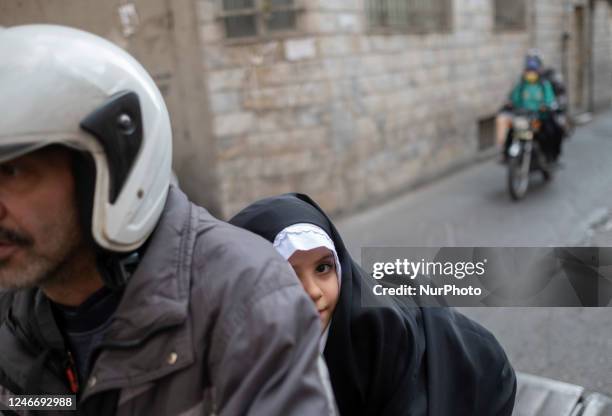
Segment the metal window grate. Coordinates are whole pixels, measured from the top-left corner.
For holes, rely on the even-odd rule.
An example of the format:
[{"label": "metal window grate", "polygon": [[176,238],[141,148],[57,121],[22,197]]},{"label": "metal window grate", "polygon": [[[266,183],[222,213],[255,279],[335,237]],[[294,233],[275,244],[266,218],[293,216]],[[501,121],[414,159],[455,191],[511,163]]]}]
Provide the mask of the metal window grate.
[{"label": "metal window grate", "polygon": [[438,32],[448,32],[451,28],[452,7],[451,0],[366,0],[366,9],[370,26],[374,28],[384,28],[399,29],[411,32],[419,33]]},{"label": "metal window grate", "polygon": [[227,38],[243,38],[261,36],[269,34],[295,31],[297,24],[297,13],[300,9],[294,0],[221,0],[221,9],[220,18],[223,20],[226,32]]},{"label": "metal window grate", "polygon": [[254,10],[255,7],[254,0],[223,0],[222,3],[224,12],[225,11],[248,10]]},{"label": "metal window grate", "polygon": [[495,29],[500,31],[509,30],[522,30],[526,29],[527,11],[527,6],[525,0],[515,0],[511,1],[505,0],[495,0],[494,5],[494,15]]}]

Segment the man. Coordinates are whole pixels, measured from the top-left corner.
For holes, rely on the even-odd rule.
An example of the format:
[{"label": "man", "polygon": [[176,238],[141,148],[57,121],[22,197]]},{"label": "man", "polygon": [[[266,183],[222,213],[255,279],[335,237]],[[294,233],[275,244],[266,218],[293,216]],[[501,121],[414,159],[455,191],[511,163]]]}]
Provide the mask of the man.
[{"label": "man", "polygon": [[76,394],[78,415],[112,415],[323,415],[332,411],[319,377],[318,316],[286,262],[262,239],[214,219],[205,210],[190,203],[180,190],[170,186],[171,132],[168,114],[159,90],[143,68],[123,50],[96,36],[60,26],[34,25],[0,30],[0,279],[0,306],[0,410],[16,394]]},{"label": "man", "polygon": [[557,103],[553,88],[550,82],[541,76],[542,62],[538,54],[530,50],[525,59],[525,67],[520,80],[511,92],[508,102],[496,120],[497,138],[498,145],[503,148],[503,159],[505,160],[510,143],[511,112],[515,110],[525,110],[533,112],[540,112],[542,123],[541,142],[546,153],[550,156],[552,160],[556,160],[560,153],[560,142],[562,133],[555,121],[551,111],[557,109]]}]

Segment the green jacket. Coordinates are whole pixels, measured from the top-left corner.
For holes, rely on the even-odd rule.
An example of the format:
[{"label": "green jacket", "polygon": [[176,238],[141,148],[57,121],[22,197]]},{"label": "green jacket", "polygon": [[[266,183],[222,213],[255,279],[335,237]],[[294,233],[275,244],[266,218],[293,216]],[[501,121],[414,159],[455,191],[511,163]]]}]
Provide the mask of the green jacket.
[{"label": "green jacket", "polygon": [[542,105],[551,108],[556,100],[553,88],[549,81],[541,80],[535,83],[529,83],[522,79],[515,87],[510,95],[510,99],[515,108],[533,111],[538,111]]}]

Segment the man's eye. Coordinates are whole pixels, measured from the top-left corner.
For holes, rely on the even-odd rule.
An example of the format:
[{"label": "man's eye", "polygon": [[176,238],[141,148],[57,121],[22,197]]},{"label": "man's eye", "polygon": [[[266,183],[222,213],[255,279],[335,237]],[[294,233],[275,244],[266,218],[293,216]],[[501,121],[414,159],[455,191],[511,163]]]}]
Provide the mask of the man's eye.
[{"label": "man's eye", "polygon": [[16,165],[10,164],[6,163],[8,164],[1,164],[0,167],[0,175],[4,176],[5,177],[16,177],[19,172],[19,170]]}]

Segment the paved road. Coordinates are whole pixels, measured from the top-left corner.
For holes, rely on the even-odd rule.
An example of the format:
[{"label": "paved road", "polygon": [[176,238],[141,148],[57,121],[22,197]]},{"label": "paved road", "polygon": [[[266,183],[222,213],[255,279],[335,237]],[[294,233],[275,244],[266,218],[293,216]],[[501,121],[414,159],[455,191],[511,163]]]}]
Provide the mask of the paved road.
[{"label": "paved road", "polygon": [[[481,163],[359,214],[339,220],[338,226],[350,250],[357,259],[361,247],[370,245],[431,246],[560,246],[589,245],[612,246],[612,112],[597,116],[590,124],[580,127],[565,147],[564,166],[549,185],[535,175],[526,199],[518,203],[510,201],[505,185],[505,170],[493,161]],[[517,369],[526,372],[582,385],[589,389],[612,395],[612,308],[471,308],[462,310],[496,334]]]}]

